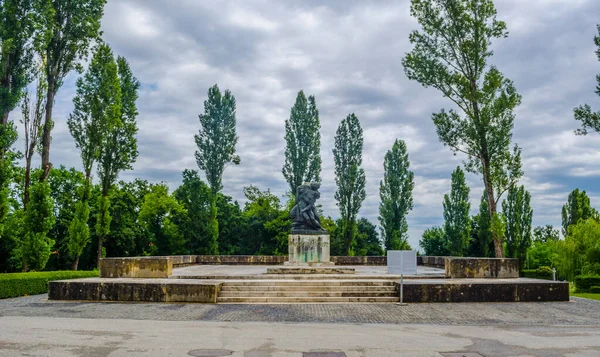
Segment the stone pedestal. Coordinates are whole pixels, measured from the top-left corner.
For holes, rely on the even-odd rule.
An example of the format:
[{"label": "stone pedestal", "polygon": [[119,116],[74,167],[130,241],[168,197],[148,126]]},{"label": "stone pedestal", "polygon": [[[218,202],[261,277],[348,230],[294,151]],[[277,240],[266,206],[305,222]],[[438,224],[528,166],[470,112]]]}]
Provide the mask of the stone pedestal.
[{"label": "stone pedestal", "polygon": [[289,253],[289,261],[285,262],[285,265],[306,266],[322,266],[335,265],[330,262],[330,238],[328,234],[290,234],[288,239]]}]

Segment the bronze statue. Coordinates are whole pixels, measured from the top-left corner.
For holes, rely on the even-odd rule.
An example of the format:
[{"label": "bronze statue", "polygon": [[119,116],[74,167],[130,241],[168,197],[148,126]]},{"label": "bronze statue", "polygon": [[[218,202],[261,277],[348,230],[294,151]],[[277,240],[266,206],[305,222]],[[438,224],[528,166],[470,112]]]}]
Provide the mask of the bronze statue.
[{"label": "bronze statue", "polygon": [[318,189],[320,188],[320,184],[315,182],[316,183],[305,183],[297,188],[296,197],[296,204],[292,209],[290,213],[293,220],[292,230],[292,234],[320,234],[326,232],[321,225],[317,210],[315,203],[320,196]]}]

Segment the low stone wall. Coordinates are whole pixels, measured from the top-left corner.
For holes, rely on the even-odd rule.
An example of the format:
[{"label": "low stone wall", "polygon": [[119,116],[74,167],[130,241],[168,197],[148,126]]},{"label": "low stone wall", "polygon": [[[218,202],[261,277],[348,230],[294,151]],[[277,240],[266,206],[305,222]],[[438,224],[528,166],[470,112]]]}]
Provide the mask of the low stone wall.
[{"label": "low stone wall", "polygon": [[132,257],[130,258],[105,258],[100,260],[100,277],[105,278],[166,278],[172,274],[173,263],[171,257]]},{"label": "low stone wall", "polygon": [[360,265],[383,266],[387,265],[387,256],[331,256],[330,261],[336,265],[345,266]]},{"label": "low stone wall", "polygon": [[180,256],[168,256],[172,261],[173,268],[192,265],[196,265],[197,263],[197,256],[195,255],[182,255]]},{"label": "low stone wall", "polygon": [[440,256],[420,256],[422,257],[417,257],[417,265],[429,266],[434,267],[441,268],[445,268],[445,263],[447,258],[451,258],[452,257]]},{"label": "low stone wall", "polygon": [[466,302],[531,302],[554,301],[569,301],[569,284],[565,282],[553,282],[527,279],[527,281],[516,280],[507,282],[494,281],[484,282],[473,282],[430,284],[415,284],[405,281],[403,288],[403,301],[410,303],[424,303],[447,302],[451,303]]},{"label": "low stone wall", "polygon": [[488,258],[468,258],[448,257],[445,262],[445,267],[446,277],[455,279],[456,278],[519,278],[519,268],[518,259]]},{"label": "low stone wall", "polygon": [[151,302],[183,302],[216,303],[220,289],[221,283],[207,283],[197,284],[166,282],[151,282],[134,279],[130,281],[117,280],[109,281],[92,278],[85,281],[77,280],[66,280],[49,282],[48,299],[53,300],[73,300]]},{"label": "low stone wall", "polygon": [[288,260],[288,256],[266,256],[244,255],[200,255],[196,257],[196,264],[203,265],[220,265],[218,264],[227,265],[282,265]]}]

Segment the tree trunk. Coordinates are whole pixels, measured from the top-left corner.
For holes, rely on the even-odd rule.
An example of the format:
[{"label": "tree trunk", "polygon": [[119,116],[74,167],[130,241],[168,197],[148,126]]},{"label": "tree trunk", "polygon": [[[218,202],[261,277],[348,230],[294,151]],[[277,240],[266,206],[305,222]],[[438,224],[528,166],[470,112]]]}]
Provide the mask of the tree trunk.
[{"label": "tree trunk", "polygon": [[22,272],[27,272],[28,269],[27,264],[28,263],[23,262],[22,265]]},{"label": "tree trunk", "polygon": [[102,235],[99,235],[98,238],[98,243],[97,262],[97,266],[99,270],[100,268],[100,261],[102,258],[102,251],[103,239]]},{"label": "tree trunk", "polygon": [[[483,167],[483,179],[487,196],[488,204],[488,209],[490,217],[490,223],[493,224],[493,220],[494,216],[497,212],[497,210],[495,198],[494,191],[489,178],[489,168],[488,163],[484,162]],[[493,229],[491,232],[494,244],[495,256],[497,258],[503,258],[504,256],[502,242],[501,237],[497,236],[495,231]]]},{"label": "tree trunk", "polygon": [[31,163],[32,157],[30,156],[26,158],[26,168],[25,177],[24,190],[23,203],[24,211],[26,211],[28,203],[30,199],[30,193],[31,171]]},{"label": "tree trunk", "polygon": [[55,92],[53,88],[54,86],[53,80],[48,77],[48,86],[46,103],[46,107],[45,120],[43,128],[42,145],[42,165],[43,173],[40,181],[44,183],[47,179],[52,165],[50,162],[50,149],[52,122],[52,113],[54,101]]},{"label": "tree trunk", "polygon": [[7,111],[4,114],[3,112],[2,119],[2,125],[7,125],[9,116],[9,113],[11,112]]},{"label": "tree trunk", "polygon": [[72,270],[77,271],[78,267],[79,257],[76,257],[72,264]]},{"label": "tree trunk", "polygon": [[212,193],[211,202],[210,222],[211,232],[211,240],[209,250],[210,254],[217,255],[219,254],[218,241],[219,232],[218,228],[217,211],[217,207],[216,203],[217,197],[217,193]]}]

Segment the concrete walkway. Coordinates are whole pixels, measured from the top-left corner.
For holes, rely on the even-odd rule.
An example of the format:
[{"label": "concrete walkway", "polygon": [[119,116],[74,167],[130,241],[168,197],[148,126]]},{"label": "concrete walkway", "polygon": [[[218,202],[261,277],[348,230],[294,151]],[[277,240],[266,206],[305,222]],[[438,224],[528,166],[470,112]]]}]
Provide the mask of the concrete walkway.
[{"label": "concrete walkway", "polygon": [[410,325],[301,324],[236,322],[160,321],[147,322],[125,319],[85,319],[38,317],[0,317],[0,356],[116,356],[208,356],[261,357],[324,357],[461,356],[467,357],[488,356],[566,356],[591,357],[600,355],[600,329],[596,326],[543,326],[539,327]]}]

